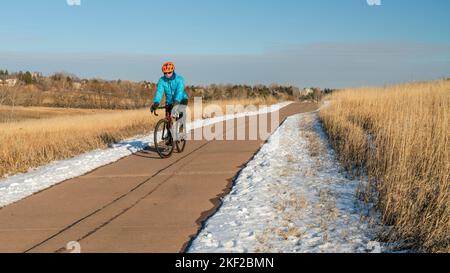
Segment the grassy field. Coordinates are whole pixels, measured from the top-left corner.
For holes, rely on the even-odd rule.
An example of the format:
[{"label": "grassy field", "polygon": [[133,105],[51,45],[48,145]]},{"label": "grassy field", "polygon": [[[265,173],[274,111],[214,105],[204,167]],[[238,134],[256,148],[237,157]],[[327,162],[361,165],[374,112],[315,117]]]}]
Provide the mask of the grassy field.
[{"label": "grassy field", "polygon": [[[151,132],[157,122],[162,116],[156,117],[150,114],[149,109],[133,110],[94,110],[50,108],[22,108],[13,109],[15,113],[19,113],[15,119],[22,121],[14,122],[0,123],[0,177],[26,171],[33,167],[37,167],[56,160],[66,159],[94,149],[104,148],[113,143],[137,135]],[[224,100],[205,103],[204,107],[213,104],[217,105],[223,109],[229,104],[254,105],[270,105],[276,103],[276,99],[269,97],[265,99]],[[7,107],[0,107],[0,109],[6,109],[6,113],[12,110]]]},{"label": "grassy field", "polygon": [[367,198],[374,196],[382,213],[384,222],[394,228],[387,239],[405,241],[423,250],[437,252],[441,251],[450,252],[450,87],[450,81],[435,81],[400,85],[382,88],[365,88],[339,91],[330,96],[331,105],[320,113],[320,117],[334,147],[347,170],[356,175],[366,172],[371,182],[367,189]]},{"label": "grassy field", "polygon": [[84,109],[68,108],[62,108],[40,107],[29,107],[15,106],[15,107],[0,105],[0,123],[16,122],[25,120],[34,119],[45,119],[49,118],[65,116],[84,115],[89,115],[99,113],[110,113],[117,112],[119,111],[113,110]]}]

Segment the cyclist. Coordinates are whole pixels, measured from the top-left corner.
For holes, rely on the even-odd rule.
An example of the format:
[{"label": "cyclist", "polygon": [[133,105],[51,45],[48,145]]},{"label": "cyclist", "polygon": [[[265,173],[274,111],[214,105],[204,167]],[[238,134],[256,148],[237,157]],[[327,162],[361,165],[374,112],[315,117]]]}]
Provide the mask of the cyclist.
[{"label": "cyclist", "polygon": [[[166,116],[169,112],[173,117],[177,117],[179,118],[178,122],[181,128],[186,128],[185,124],[186,122],[186,109],[188,102],[188,96],[185,90],[185,85],[183,77],[175,73],[175,65],[171,62],[165,62],[162,68],[163,75],[158,82],[156,92],[151,109],[150,109],[153,114],[160,105],[162,98],[164,94],[166,98]],[[179,130],[175,130],[172,127],[172,132],[175,132],[174,140],[177,141],[182,137],[178,135]],[[174,122],[174,126],[176,125]]]}]

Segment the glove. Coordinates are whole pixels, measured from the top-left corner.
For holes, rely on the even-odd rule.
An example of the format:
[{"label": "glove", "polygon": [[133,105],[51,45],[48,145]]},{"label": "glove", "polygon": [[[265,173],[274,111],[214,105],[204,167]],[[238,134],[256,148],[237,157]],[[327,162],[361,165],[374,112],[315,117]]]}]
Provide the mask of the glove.
[{"label": "glove", "polygon": [[159,103],[153,103],[150,108],[151,113],[157,112],[156,111],[159,106]]}]

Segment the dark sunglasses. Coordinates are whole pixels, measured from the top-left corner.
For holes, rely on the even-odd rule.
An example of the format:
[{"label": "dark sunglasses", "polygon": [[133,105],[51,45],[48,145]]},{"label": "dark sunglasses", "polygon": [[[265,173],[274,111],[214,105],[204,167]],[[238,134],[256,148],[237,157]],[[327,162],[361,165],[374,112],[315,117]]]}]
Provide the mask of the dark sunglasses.
[{"label": "dark sunglasses", "polygon": [[164,73],[164,75],[169,75],[174,73],[172,72],[168,72],[170,73]]}]

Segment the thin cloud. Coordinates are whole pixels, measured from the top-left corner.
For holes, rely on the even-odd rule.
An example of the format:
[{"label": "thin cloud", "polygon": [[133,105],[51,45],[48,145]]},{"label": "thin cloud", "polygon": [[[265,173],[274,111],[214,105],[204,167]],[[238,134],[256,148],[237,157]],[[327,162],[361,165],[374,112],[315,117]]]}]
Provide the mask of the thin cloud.
[{"label": "thin cloud", "polygon": [[371,6],[380,6],[382,5],[381,0],[366,0],[368,5]]},{"label": "thin cloud", "polygon": [[72,6],[80,6],[81,4],[81,0],[66,0],[67,5]]}]

